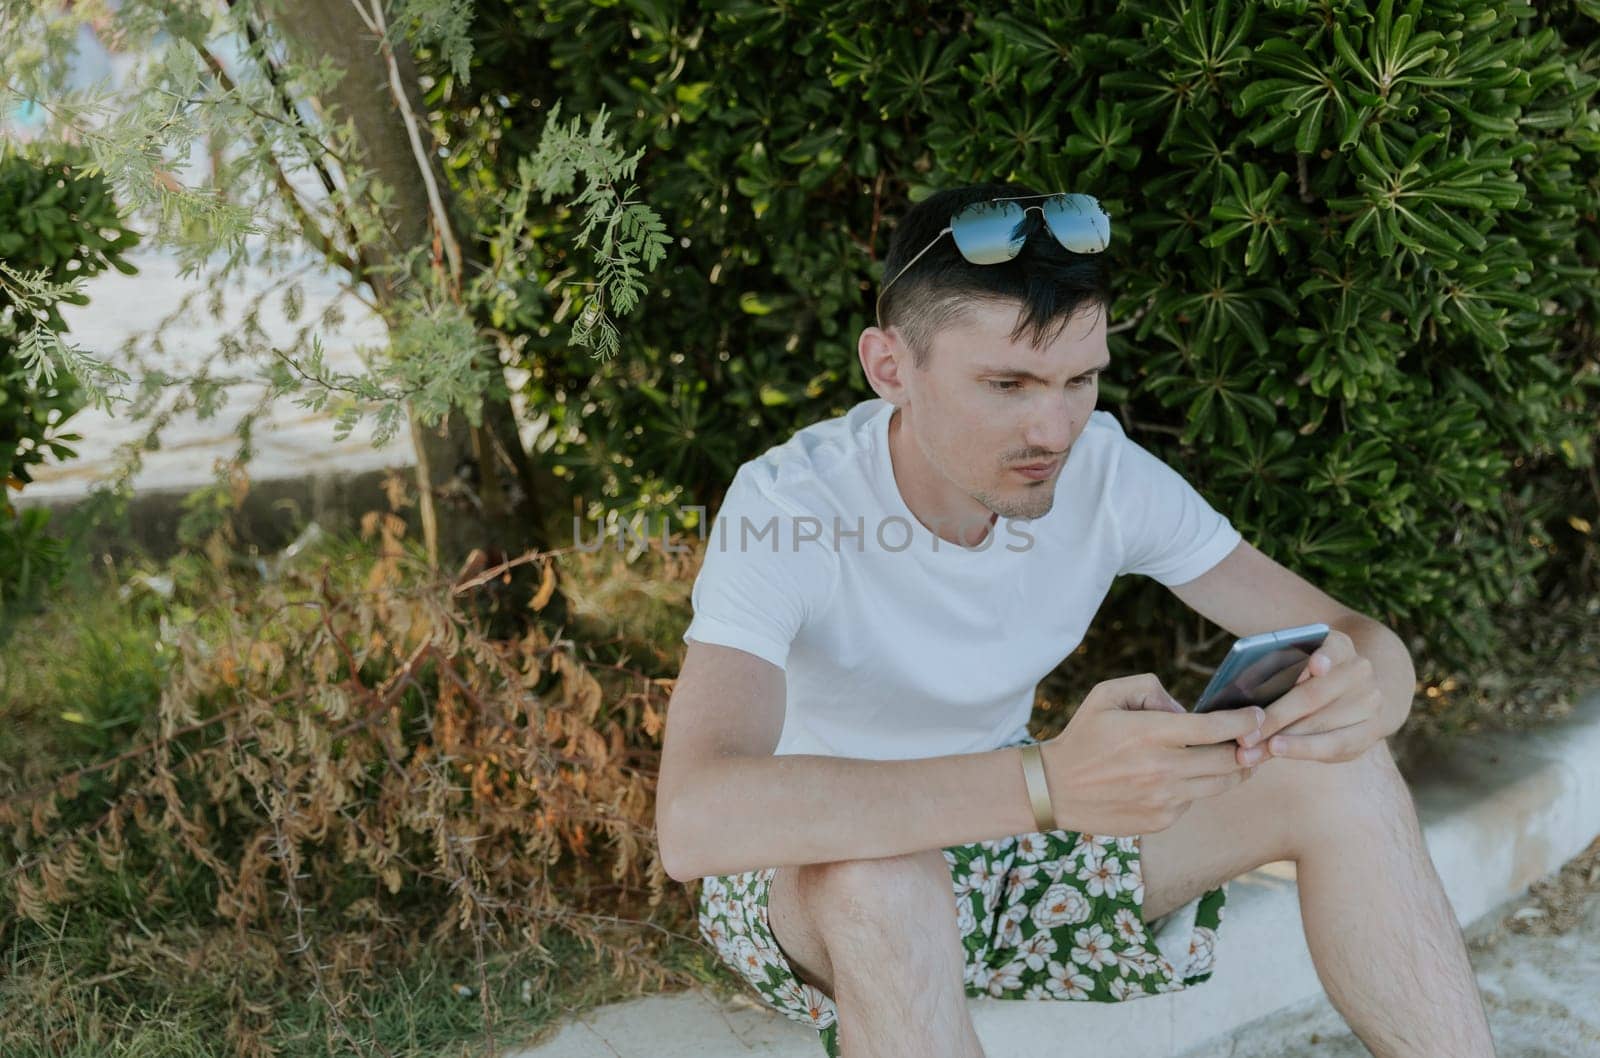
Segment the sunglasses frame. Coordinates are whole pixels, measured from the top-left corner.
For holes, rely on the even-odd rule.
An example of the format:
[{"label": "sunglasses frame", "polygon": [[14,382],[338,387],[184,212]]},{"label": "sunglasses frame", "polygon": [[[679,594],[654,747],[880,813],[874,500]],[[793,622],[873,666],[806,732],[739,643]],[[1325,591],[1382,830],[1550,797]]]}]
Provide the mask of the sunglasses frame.
[{"label": "sunglasses frame", "polygon": [[[1000,197],[992,198],[968,204],[952,215],[950,224],[945,227],[882,287],[877,298],[875,308],[875,316],[881,329],[881,305],[883,298],[893,283],[900,278],[945,235],[953,233],[955,220],[962,212],[975,206],[996,202],[1025,201],[1036,199],[1050,199],[1075,195],[1090,199],[1109,222],[1110,217],[1098,200],[1088,194],[1067,192],[1055,192],[1035,195]],[[1044,212],[1044,204],[1022,207],[1023,219],[1031,211],[1035,209],[1039,210],[1047,228],[1054,237],[1054,230],[1049,228],[1048,216]],[[1105,250],[1103,246],[1096,250],[1071,252],[1099,253]],[[1017,253],[1005,258],[1006,261],[1013,260],[1022,249],[1019,244]],[[963,258],[971,262],[962,251]]]}]

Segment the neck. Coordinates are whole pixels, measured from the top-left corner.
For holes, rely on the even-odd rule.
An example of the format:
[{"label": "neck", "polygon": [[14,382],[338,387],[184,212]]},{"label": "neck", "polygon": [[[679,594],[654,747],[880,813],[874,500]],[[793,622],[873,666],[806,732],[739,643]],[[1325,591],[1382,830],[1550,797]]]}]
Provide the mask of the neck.
[{"label": "neck", "polygon": [[895,407],[888,424],[888,444],[894,483],[906,506],[923,526],[942,540],[964,547],[972,548],[982,545],[998,515],[969,496],[949,487],[948,482],[924,457],[914,439],[905,433],[903,409]]}]

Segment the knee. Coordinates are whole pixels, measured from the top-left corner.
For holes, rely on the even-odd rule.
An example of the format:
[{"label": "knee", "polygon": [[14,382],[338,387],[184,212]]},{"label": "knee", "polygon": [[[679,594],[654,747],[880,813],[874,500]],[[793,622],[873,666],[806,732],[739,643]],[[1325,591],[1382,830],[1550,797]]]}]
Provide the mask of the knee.
[{"label": "knee", "polygon": [[1386,740],[1379,740],[1361,755],[1351,760],[1331,763],[1309,762],[1309,766],[1300,769],[1302,782],[1295,791],[1303,819],[1325,826],[1342,827],[1367,823],[1388,824],[1413,805],[1409,788],[1397,767]]},{"label": "knee", "polygon": [[1339,776],[1352,799],[1381,808],[1388,808],[1399,802],[1410,803],[1409,789],[1395,762],[1386,740],[1380,739],[1360,756],[1345,764],[1351,765]]},{"label": "knee", "polygon": [[847,923],[853,932],[873,928],[903,935],[903,924],[923,920],[936,909],[949,910],[953,905],[949,867],[940,849],[895,856],[800,865],[795,874],[795,890],[817,924],[825,926],[830,920]]}]

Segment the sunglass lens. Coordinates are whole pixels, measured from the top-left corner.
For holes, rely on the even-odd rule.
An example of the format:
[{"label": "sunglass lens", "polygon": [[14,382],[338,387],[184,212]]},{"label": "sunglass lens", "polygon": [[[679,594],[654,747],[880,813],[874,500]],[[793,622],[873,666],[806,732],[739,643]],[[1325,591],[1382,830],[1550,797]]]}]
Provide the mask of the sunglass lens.
[{"label": "sunglass lens", "polygon": [[1062,194],[1047,199],[1041,206],[1047,226],[1063,246],[1072,252],[1091,253],[1103,251],[1109,243],[1110,220],[1093,196],[1079,194]]},{"label": "sunglass lens", "polygon": [[978,202],[963,208],[952,217],[951,226],[952,236],[963,257],[973,264],[986,265],[1011,260],[1020,252],[1026,235],[1024,229],[1025,210],[1015,202]]}]

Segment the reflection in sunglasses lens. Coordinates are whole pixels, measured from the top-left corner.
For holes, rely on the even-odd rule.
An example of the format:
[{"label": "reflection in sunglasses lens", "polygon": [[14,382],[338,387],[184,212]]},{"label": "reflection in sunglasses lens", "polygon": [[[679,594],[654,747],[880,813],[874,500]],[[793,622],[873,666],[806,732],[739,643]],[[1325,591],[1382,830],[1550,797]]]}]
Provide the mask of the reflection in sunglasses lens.
[{"label": "reflection in sunglasses lens", "polygon": [[1101,252],[1109,244],[1110,220],[1091,196],[1076,194],[1054,196],[1043,204],[1043,213],[1048,227],[1062,245],[1070,251],[1081,253]]},{"label": "reflection in sunglasses lens", "polygon": [[963,256],[973,264],[995,264],[1012,259],[1019,253],[1025,237],[1023,222],[1027,214],[1017,202],[979,202],[964,208],[951,219],[952,236]]}]

